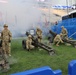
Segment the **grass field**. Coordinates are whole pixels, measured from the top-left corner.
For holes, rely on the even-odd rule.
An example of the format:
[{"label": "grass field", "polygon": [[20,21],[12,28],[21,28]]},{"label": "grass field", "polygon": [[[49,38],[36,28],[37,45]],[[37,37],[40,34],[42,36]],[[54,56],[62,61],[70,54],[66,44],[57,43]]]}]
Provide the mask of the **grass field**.
[{"label": "grass field", "polygon": [[63,75],[67,75],[67,73],[68,63],[72,60],[76,59],[76,49],[74,47],[70,46],[62,45],[58,47],[54,46],[52,47],[56,49],[56,55],[52,56],[50,56],[47,54],[49,53],[44,50],[39,51],[38,49],[35,49],[29,52],[23,49],[22,46],[22,40],[20,39],[15,39],[13,40],[12,41],[12,56],[10,57],[11,61],[9,61],[13,64],[10,65],[11,69],[6,73],[0,73],[0,75],[10,75],[10,74],[19,72],[32,69],[44,66],[50,66],[53,70],[60,69],[63,71]]}]

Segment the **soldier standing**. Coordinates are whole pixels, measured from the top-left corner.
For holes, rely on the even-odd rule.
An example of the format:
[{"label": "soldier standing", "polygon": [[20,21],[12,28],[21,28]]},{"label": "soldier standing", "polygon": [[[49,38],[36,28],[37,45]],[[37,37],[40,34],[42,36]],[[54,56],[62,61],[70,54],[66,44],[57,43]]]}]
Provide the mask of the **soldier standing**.
[{"label": "soldier standing", "polygon": [[42,30],[39,28],[37,28],[36,33],[38,41],[39,42],[41,42],[42,38]]},{"label": "soldier standing", "polygon": [[10,31],[9,29],[8,31],[8,25],[6,24],[4,24],[4,28],[2,32],[1,33],[2,44],[2,48],[4,52],[5,57],[6,55],[11,56],[11,43],[12,35]]},{"label": "soldier standing", "polygon": [[58,34],[57,34],[54,39],[53,43],[55,44],[56,42],[56,46],[59,46],[59,43],[63,43],[63,42],[60,35]]},{"label": "soldier standing", "polygon": [[29,52],[29,50],[34,48],[34,46],[32,44],[32,37],[33,36],[29,35],[26,41],[26,48]]},{"label": "soldier standing", "polygon": [[3,52],[2,45],[1,34],[0,37],[0,65],[1,69],[0,70],[3,72],[7,72],[10,68],[8,61]]},{"label": "soldier standing", "polygon": [[61,26],[62,29],[61,34],[60,34],[62,39],[67,38],[68,38],[67,35],[68,33],[66,28],[63,27],[65,26]]}]

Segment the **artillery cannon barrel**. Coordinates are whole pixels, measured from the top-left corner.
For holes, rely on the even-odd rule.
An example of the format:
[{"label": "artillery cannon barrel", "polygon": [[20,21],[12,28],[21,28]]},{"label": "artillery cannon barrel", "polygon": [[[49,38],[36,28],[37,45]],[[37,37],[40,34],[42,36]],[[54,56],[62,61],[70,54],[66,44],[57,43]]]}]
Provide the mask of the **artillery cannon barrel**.
[{"label": "artillery cannon barrel", "polygon": [[49,32],[54,38],[57,34],[51,30],[49,30]]},{"label": "artillery cannon barrel", "polygon": [[76,41],[72,40],[63,39],[63,41],[72,45],[76,48]]}]

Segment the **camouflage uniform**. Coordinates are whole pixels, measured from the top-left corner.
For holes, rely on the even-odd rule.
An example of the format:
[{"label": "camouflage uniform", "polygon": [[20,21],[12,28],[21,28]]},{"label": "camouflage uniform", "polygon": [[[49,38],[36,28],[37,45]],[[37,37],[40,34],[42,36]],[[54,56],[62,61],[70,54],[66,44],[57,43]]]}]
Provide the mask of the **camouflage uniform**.
[{"label": "camouflage uniform", "polygon": [[28,49],[29,50],[34,48],[34,46],[32,44],[32,37],[33,36],[29,35],[26,41],[26,49]]},{"label": "camouflage uniform", "polygon": [[54,39],[53,43],[56,43],[56,46],[59,46],[60,41],[62,44],[63,42],[59,34],[57,35],[56,36]]},{"label": "camouflage uniform", "polygon": [[[4,29],[1,33],[2,44],[2,48],[4,52],[5,55],[11,56],[11,42],[12,36],[11,32],[7,29]],[[5,23],[4,28],[7,27],[8,27]]]},{"label": "camouflage uniform", "polygon": [[[3,70],[7,70],[9,66],[8,62],[5,56],[4,56],[4,54],[1,52],[1,50],[0,50],[0,66]],[[1,49],[1,48],[0,48]]]},{"label": "camouflage uniform", "polygon": [[2,44],[0,39],[0,65],[1,69],[0,70],[3,72],[7,72],[8,71],[10,67],[7,59],[4,55],[3,52],[2,47],[1,43]]},{"label": "camouflage uniform", "polygon": [[64,26],[62,26],[62,30],[60,34],[62,39],[67,38],[68,38],[67,34],[68,34],[66,27],[65,29]]},{"label": "camouflage uniform", "polygon": [[42,38],[42,30],[39,28],[37,28],[36,33],[38,41],[39,42],[41,42]]}]

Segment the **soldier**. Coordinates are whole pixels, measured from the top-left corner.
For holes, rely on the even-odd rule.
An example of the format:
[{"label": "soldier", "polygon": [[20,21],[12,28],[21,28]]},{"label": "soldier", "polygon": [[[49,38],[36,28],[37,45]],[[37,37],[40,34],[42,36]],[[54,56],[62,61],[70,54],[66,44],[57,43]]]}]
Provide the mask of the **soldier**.
[{"label": "soldier", "polygon": [[62,39],[67,38],[68,38],[67,35],[68,33],[66,28],[63,27],[65,26],[61,26],[62,29],[61,34],[60,34]]},{"label": "soldier", "polygon": [[42,38],[42,30],[39,28],[37,28],[36,33],[38,41],[39,42],[41,42]]},{"label": "soldier", "polygon": [[10,31],[8,29],[8,25],[6,24],[4,24],[4,28],[2,32],[1,33],[2,44],[2,48],[4,52],[5,57],[6,55],[11,56],[11,43],[12,35]]},{"label": "soldier", "polygon": [[8,63],[7,59],[4,55],[2,48],[2,44],[1,37],[0,35],[0,63],[1,71],[3,72],[7,72],[8,71],[10,67]]},{"label": "soldier", "polygon": [[60,35],[58,34],[57,34],[54,39],[53,43],[55,44],[56,42],[56,46],[59,46],[59,43],[63,43],[63,42]]},{"label": "soldier", "polygon": [[29,35],[26,41],[26,48],[29,52],[29,50],[34,48],[34,46],[32,44],[32,37],[33,36]]}]

